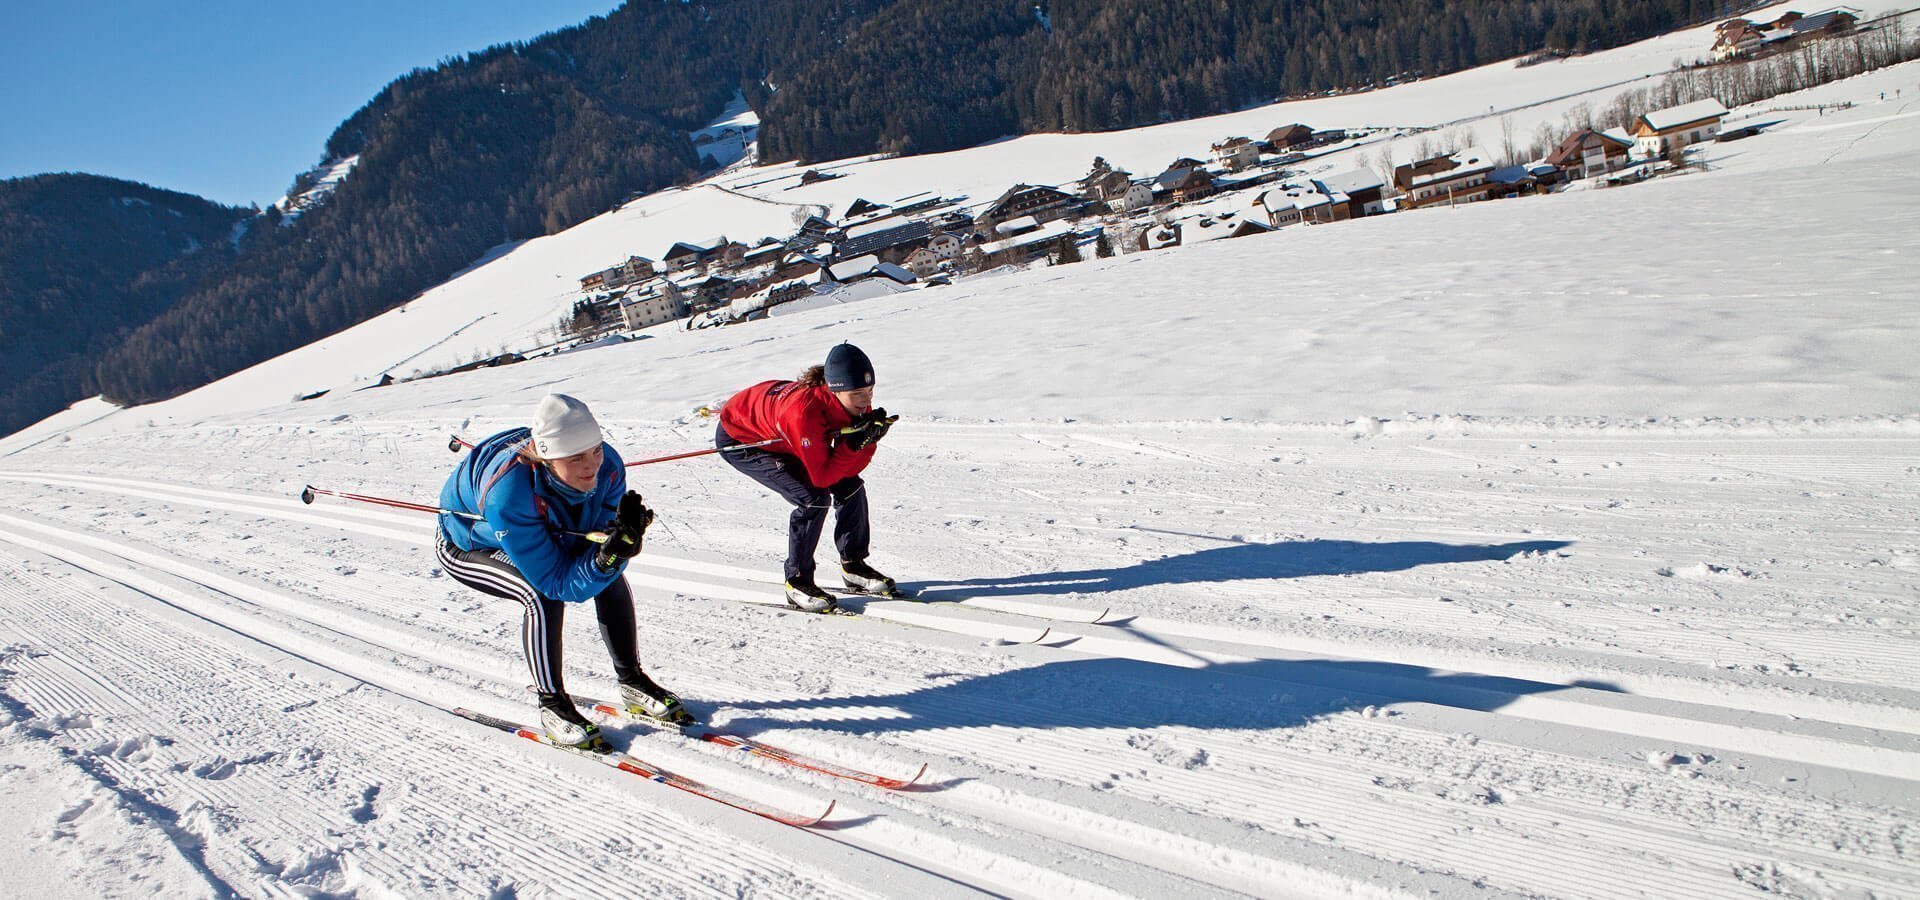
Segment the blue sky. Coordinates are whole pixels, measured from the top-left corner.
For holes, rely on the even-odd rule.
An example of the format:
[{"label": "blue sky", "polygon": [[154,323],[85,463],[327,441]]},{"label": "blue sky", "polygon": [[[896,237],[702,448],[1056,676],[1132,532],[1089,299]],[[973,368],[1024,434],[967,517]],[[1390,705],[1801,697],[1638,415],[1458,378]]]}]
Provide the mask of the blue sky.
[{"label": "blue sky", "polygon": [[0,179],[63,170],[125,178],[237,205],[278,199],[298,173],[318,164],[328,134],[394,78],[447,57],[568,27],[618,7],[616,0],[468,0],[457,2],[338,0],[326,3],[212,0],[164,3],[87,0],[0,0]]}]

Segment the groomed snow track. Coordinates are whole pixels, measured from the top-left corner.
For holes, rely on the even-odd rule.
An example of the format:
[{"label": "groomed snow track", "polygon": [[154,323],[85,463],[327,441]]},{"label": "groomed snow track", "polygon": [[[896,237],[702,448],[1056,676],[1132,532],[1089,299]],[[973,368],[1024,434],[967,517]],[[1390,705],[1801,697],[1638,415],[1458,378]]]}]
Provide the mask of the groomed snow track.
[{"label": "groomed snow track", "polygon": [[[2,752],[54,747],[79,780],[119,800],[128,829],[153,836],[156,869],[208,895],[602,893],[615,895],[1004,896],[1749,896],[1753,891],[1911,893],[1917,886],[1906,835],[1920,786],[1920,704],[1909,681],[1875,684],[1818,655],[1843,652],[1894,671],[1901,647],[1749,625],[1748,660],[1790,650],[1806,662],[1788,679],[1726,666],[1685,627],[1639,641],[1579,640],[1590,597],[1631,605],[1609,535],[1505,542],[1512,552],[1451,555],[1403,541],[1386,564],[1332,564],[1301,543],[1290,574],[1255,559],[1224,578],[1120,577],[1121,568],[919,583],[928,603],[853,599],[863,618],[806,616],[781,609],[750,530],[719,511],[757,506],[745,487],[697,469],[660,470],[662,522],[633,570],[647,667],[730,729],[875,772],[931,771],[912,791],[882,792],[745,759],[676,736],[620,730],[616,742],[647,761],[787,809],[839,804],[821,828],[799,831],[512,740],[445,714],[454,705],[513,715],[526,709],[515,611],[454,585],[431,563],[431,519],[238,487],[44,468],[0,471],[0,537]],[[940,490],[969,460],[994,459],[1004,489],[959,520],[904,496],[888,514],[905,557],[932,571],[1027,572],[1041,544],[1078,559],[1196,529],[1193,522],[1079,516],[1051,523],[1007,497],[1093,510],[1115,473],[1180,456],[1188,519],[1225,506],[1314,509],[1297,491],[1349,492],[1364,508],[1415,491],[1422,504],[1368,514],[1430,519],[1433,506],[1470,519],[1600,511],[1644,547],[1690,528],[1688,503],[1609,505],[1594,498],[1732,473],[1750,510],[1818,478],[1829,535],[1844,533],[1856,502],[1913,503],[1885,488],[1920,442],[1890,437],[1850,465],[1831,465],[1829,439],[1791,436],[1743,446],[1736,466],[1718,444],[1639,437],[1662,448],[1624,480],[1608,461],[1620,440],[1540,435],[1363,447],[1348,439],[1222,429],[1166,444],[1123,428],[954,428],[896,476],[901,494]],[[1671,559],[1657,605],[1764,583]],[[607,683],[598,637],[578,622],[569,631],[569,679],[584,694]],[[1247,456],[1312,459],[1316,477],[1228,485]],[[987,520],[1003,537],[945,557],[934,548]],[[1490,467],[1502,471],[1501,495],[1450,486]],[[84,884],[114,885],[110,872],[76,863]],[[1279,620],[1281,611],[1310,610],[1330,626]],[[1747,553],[1738,529],[1722,538],[1729,561]],[[422,485],[374,484],[370,493],[419,494]],[[1201,615],[1224,602],[1243,613]]]}]

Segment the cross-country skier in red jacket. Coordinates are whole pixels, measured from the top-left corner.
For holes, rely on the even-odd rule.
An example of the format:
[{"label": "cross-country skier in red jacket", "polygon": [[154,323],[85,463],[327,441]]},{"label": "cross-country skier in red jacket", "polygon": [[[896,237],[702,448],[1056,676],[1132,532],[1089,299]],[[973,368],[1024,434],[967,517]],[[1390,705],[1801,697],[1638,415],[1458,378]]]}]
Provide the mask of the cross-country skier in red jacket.
[{"label": "cross-country skier in red jacket", "polygon": [[812,366],[796,381],[766,381],[740,391],[723,404],[715,444],[723,450],[737,444],[781,439],[765,447],[733,450],[722,454],[731,465],[782,496],[795,507],[789,518],[789,547],[784,569],[788,605],[809,612],[829,612],[835,608],[835,598],[816,585],[814,556],[830,506],[837,508],[834,540],[840,556],[844,583],[850,590],[887,595],[898,593],[892,580],[867,565],[870,537],[867,497],[860,474],[867,466],[894,419],[873,406],[874,370],[866,354],[845,342],[831,349],[823,366]]}]

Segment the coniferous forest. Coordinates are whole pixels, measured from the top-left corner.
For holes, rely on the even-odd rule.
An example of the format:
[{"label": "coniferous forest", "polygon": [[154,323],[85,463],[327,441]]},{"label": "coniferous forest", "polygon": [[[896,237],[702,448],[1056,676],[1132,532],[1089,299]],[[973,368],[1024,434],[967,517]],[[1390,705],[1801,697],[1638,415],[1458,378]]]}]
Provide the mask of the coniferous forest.
[{"label": "coniferous forest", "polygon": [[[152,247],[185,245],[159,230],[115,250],[116,226],[77,196],[53,205],[8,199],[43,194],[42,177],[0,182],[0,349],[6,351],[0,433],[7,433],[92,392],[126,404],[170,397],[377,315],[444,280],[496,245],[561,231],[636,193],[696,178],[700,163],[686,132],[704,124],[738,91],[762,114],[761,158],[811,161],[868,153],[941,152],[1020,132],[1109,130],[1219,112],[1293,95],[1443,73],[1541,49],[1576,52],[1610,47],[1737,11],[1738,5],[1702,0],[969,0],[639,0],[578,27],[473,54],[399,78],[336,129],[321,159],[360,158],[350,175],[320,206],[285,220],[269,209],[229,244],[236,211],[197,201],[216,239],[194,234],[201,251],[157,257]],[[78,310],[99,308],[106,290],[127,316],[83,326]],[[35,343],[38,353],[14,354],[21,342]]]}]

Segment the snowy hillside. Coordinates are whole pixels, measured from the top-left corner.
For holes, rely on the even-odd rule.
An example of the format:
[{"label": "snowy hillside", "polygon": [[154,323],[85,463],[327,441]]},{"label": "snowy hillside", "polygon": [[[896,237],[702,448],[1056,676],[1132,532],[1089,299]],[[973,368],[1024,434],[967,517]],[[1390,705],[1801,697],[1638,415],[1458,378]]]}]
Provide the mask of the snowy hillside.
[{"label": "snowy hillside", "polygon": [[[1567,897],[1891,897],[1920,895],[1920,487],[1920,291],[1920,64],[1776,99],[1782,108],[1852,100],[1851,110],[1735,111],[1785,121],[1760,136],[1705,148],[1706,171],[1620,188],[1422,211],[986,278],[849,305],[376,389],[349,389],[386,369],[468,357],[551,324],[581,273],[689,236],[784,234],[794,206],[935,190],[985,195],[1010,179],[1077,178],[1093,154],[1143,169],[1255,126],[1206,121],[1123,135],[1025,138],[944,157],[848,163],[848,177],[789,192],[748,167],[517,247],[385,317],[164,404],[118,412],[90,403],[0,443],[0,794],[14,815],[0,848],[14,891],[38,896]],[[844,766],[920,782],[885,791],[635,726],[610,727],[616,745],[650,764],[783,810],[831,813],[816,828],[791,827],[464,722],[450,708],[529,718],[517,607],[454,584],[433,559],[431,517],[294,496],[304,484],[431,502],[455,461],[446,439],[518,425],[547,391],[590,402],[628,459],[710,446],[712,427],[691,409],[762,378],[791,377],[840,339],[858,342],[877,362],[880,403],[903,416],[869,471],[878,564],[927,602],[867,601],[863,618],[806,616],[777,606],[784,505],[712,457],[635,468],[631,481],[661,513],[633,570],[643,662],[720,728]],[[1333,125],[1441,121],[1614,83],[1665,66],[1696,33],[1563,64],[1489,70],[1257,116]],[[589,696],[613,688],[600,638],[579,608],[566,634],[569,684]]]}]

